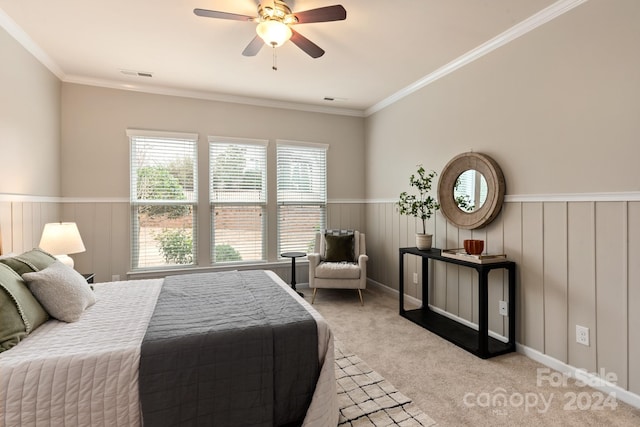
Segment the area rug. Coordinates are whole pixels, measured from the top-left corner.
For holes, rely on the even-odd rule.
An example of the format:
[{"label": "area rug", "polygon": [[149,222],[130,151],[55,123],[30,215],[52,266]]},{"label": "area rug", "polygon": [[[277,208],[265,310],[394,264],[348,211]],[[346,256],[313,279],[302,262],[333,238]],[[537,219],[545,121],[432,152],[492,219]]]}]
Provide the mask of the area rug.
[{"label": "area rug", "polygon": [[339,427],[353,426],[373,426],[377,427],[388,426],[432,426],[436,423],[405,396],[379,374],[373,370],[357,356],[345,348],[337,339],[335,345],[335,369],[338,393],[338,402],[340,409]]}]

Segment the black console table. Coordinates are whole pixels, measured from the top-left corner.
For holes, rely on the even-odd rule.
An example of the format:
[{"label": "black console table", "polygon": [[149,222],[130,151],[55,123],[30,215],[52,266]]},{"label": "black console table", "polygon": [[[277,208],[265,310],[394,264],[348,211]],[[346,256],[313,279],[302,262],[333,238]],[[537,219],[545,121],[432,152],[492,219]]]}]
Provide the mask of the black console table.
[{"label": "black console table", "polygon": [[[400,315],[442,337],[464,349],[484,359],[515,351],[515,263],[508,260],[482,264],[441,256],[441,249],[420,250],[413,248],[399,248],[399,307]],[[474,268],[478,272],[479,300],[479,318],[478,331],[450,318],[433,311],[429,307],[429,259]],[[508,301],[509,339],[506,343],[488,336],[488,276],[490,271],[495,269],[504,269],[508,270],[509,294]],[[414,310],[404,310],[404,257],[405,253],[422,257],[422,307]]]}]

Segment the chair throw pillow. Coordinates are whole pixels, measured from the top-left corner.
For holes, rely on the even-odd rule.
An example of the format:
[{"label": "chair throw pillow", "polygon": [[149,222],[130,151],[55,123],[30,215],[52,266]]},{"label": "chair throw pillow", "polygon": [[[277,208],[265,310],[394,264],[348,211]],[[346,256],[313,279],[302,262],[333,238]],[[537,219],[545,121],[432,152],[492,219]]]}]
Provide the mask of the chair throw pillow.
[{"label": "chair throw pillow", "polygon": [[47,320],[48,316],[45,310],[32,294],[23,280],[14,270],[4,264],[0,264],[0,352],[7,350],[18,344],[23,339],[39,326]]},{"label": "chair throw pillow", "polygon": [[82,275],[70,267],[58,261],[56,261],[48,267],[38,272],[27,273],[22,276],[31,291],[42,305],[52,317],[65,322],[74,322],[79,320],[84,310],[95,303],[95,295]]},{"label": "chair throw pillow", "polygon": [[326,234],[325,237],[326,246],[325,255],[325,261],[330,262],[354,262],[354,234],[346,235],[334,235]]}]

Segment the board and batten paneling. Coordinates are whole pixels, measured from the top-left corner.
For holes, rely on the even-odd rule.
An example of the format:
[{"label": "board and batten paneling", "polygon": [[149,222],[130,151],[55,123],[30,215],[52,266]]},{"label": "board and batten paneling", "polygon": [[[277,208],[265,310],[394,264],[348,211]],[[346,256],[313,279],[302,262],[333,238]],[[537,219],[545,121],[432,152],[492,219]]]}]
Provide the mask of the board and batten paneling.
[{"label": "board and batten paneling", "polygon": [[[73,255],[77,271],[85,272],[94,272],[96,282],[111,281],[116,276],[124,280],[130,270],[130,208],[128,202],[90,200],[85,202],[81,201],[66,202],[62,204],[61,220],[76,222],[80,231],[86,248],[86,252]],[[327,228],[364,230],[365,216],[364,202],[332,202],[327,205]],[[296,280],[299,284],[308,282],[307,264],[301,263],[296,272]],[[199,249],[205,253],[211,253],[208,249],[208,236],[199,234]],[[291,277],[286,267],[278,274],[289,282]]]},{"label": "board and batten paneling", "polygon": [[595,222],[596,262],[596,353],[598,368],[618,376],[617,384],[623,388],[627,387],[628,336],[627,277],[627,204],[618,202],[603,202],[596,204]]},{"label": "board and batten paneling", "polygon": [[569,334],[566,326],[568,321],[567,298],[567,210],[566,203],[544,203],[543,222],[544,226],[543,235],[543,252],[544,290],[543,294],[544,302],[544,352],[558,360],[567,360],[567,345]]},{"label": "board and batten paneling", "polygon": [[[640,221],[640,203],[629,203],[628,212],[628,270],[628,336],[629,340],[628,347],[628,361],[640,361],[640,333],[637,326],[640,325],[640,261]],[[629,382],[628,389],[636,393],[640,394],[640,364],[636,363],[629,363]]]},{"label": "board and batten paneling", "polygon": [[49,222],[59,221],[59,203],[55,202],[25,201],[2,201],[0,204],[0,233],[2,241],[2,253],[21,253],[32,249],[38,246],[44,225]]},{"label": "board and batten paneling", "polygon": [[[595,202],[577,202],[568,204],[568,237],[567,241],[568,293],[568,325],[581,325],[589,328],[591,332],[591,339],[594,343],[596,339],[596,308],[595,273]],[[578,366],[591,372],[597,371],[596,354],[592,348],[579,344],[575,341],[575,326],[568,331],[568,363],[573,366]]]},{"label": "board and batten paneling", "polygon": [[86,248],[85,252],[73,256],[76,270],[85,273],[95,273],[95,282],[105,282],[117,278],[125,280],[130,269],[130,239],[129,235],[130,223],[129,204],[125,202],[113,202],[89,201],[87,202],[71,202],[63,203],[61,216],[63,220],[76,222]]},{"label": "board and batten paneling", "polygon": [[[640,264],[636,260],[640,259],[640,201],[586,201],[556,200],[552,198],[548,201],[508,201],[495,221],[483,229],[470,231],[457,229],[446,222],[439,213],[429,221],[429,228],[434,234],[434,246],[442,248],[461,247],[463,239],[476,238],[485,240],[487,251],[494,253],[506,253],[517,265],[516,278],[517,306],[516,333],[518,343],[569,365],[592,372],[614,373],[618,377],[617,385],[636,394],[640,393],[640,332]],[[397,247],[415,246],[413,235],[416,228],[414,219],[393,214],[393,201],[369,202],[366,207],[366,224],[371,262],[375,267],[369,273],[369,278],[397,290]],[[471,269],[435,262],[430,270],[431,276],[430,305],[477,324],[477,280]],[[491,272],[489,288],[489,330],[501,335],[508,334],[508,318],[498,315],[498,301],[509,299],[506,273]],[[405,258],[405,294],[420,299],[419,287],[412,283],[413,273],[421,271],[418,261]],[[587,326],[590,331],[590,346],[576,343],[575,325]],[[393,246],[392,252],[381,246]],[[393,230],[400,231],[397,239]]]}]

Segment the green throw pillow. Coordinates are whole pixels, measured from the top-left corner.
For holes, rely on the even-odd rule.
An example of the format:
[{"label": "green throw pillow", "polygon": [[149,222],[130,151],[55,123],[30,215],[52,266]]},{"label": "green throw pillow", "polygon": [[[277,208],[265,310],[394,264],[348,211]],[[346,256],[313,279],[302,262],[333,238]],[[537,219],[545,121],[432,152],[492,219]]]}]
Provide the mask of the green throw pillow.
[{"label": "green throw pillow", "polygon": [[354,241],[354,234],[346,235],[334,235],[326,234],[325,237],[326,248],[325,255],[325,261],[330,262],[354,262],[355,258],[354,253],[355,248]]},{"label": "green throw pillow", "polygon": [[42,270],[55,262],[56,258],[52,255],[38,248],[34,248],[34,249],[13,257],[0,259],[0,263],[3,263],[10,267],[21,276],[26,273],[35,272]]},{"label": "green throw pillow", "polygon": [[34,330],[48,319],[48,315],[41,305],[32,294],[23,280],[14,270],[4,264],[0,264],[0,352],[10,349],[17,344]]}]

